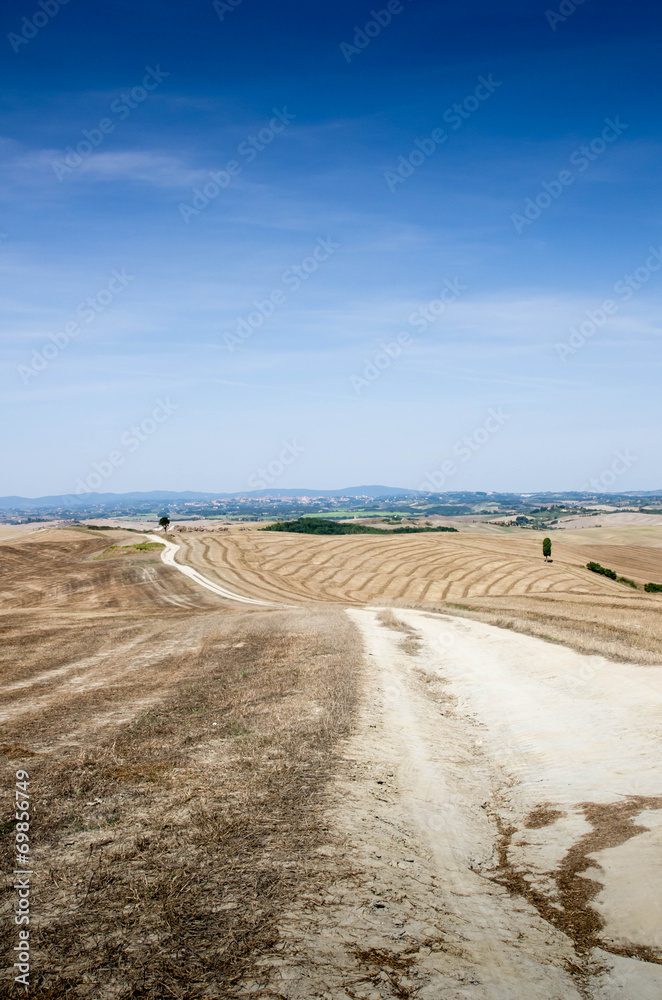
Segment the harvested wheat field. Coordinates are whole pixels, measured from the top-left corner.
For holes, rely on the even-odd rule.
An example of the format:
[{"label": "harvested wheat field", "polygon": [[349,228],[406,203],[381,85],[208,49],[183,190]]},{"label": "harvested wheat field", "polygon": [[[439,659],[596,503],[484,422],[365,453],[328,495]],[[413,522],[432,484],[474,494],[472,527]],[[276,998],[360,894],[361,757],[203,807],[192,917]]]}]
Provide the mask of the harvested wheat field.
[{"label": "harvested wheat field", "polygon": [[[662,579],[662,528],[620,529],[617,546],[605,545],[602,532],[596,532],[596,542],[590,546],[585,532],[554,534],[553,562],[545,563],[541,557],[541,536],[529,531],[501,535],[469,533],[377,537],[373,536],[330,537],[254,531],[221,535],[177,536],[182,561],[236,592],[269,601],[306,604],[324,602],[361,606],[374,602],[432,609],[444,608],[458,615],[478,615],[485,621],[525,631],[587,651],[598,649],[615,657],[657,663],[662,645],[662,599],[636,591],[586,570],[587,561],[596,560],[641,583]],[[630,545],[621,541],[630,531]]]},{"label": "harvested wheat field", "polygon": [[[539,535],[530,532],[335,538],[250,531],[162,538],[122,530],[54,529],[4,532],[0,542],[3,703],[0,709],[5,782],[2,849],[8,872],[13,870],[13,787],[17,767],[31,774],[31,996],[54,998],[220,998],[488,1000],[658,1000],[662,987],[662,772],[662,599],[586,571],[590,558],[640,582],[662,579],[662,528],[619,526],[615,536],[596,530],[553,534],[553,563],[541,560]],[[3,896],[4,996],[24,995],[12,986],[15,893],[9,878]]]}]

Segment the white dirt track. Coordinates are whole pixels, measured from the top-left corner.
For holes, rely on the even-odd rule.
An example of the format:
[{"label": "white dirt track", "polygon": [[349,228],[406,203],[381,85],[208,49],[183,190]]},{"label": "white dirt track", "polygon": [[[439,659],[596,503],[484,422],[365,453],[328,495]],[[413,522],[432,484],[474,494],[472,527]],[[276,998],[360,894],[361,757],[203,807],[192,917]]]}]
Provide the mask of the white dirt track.
[{"label": "white dirt track", "polygon": [[149,534],[145,536],[151,541],[164,545],[165,549],[160,556],[165,565],[173,567],[191,579],[199,585],[223,598],[251,605],[256,605],[268,607],[283,607],[283,605],[242,596],[213,582],[191,567],[176,562],[175,557],[180,546],[163,537]]},{"label": "white dirt track", "polygon": [[[288,945],[276,970],[279,996],[294,1000],[415,996],[419,1000],[660,1000],[662,986],[662,666],[622,664],[468,619],[405,609],[354,608],[346,611],[363,635],[366,665],[360,720],[344,751],[344,766],[331,793],[328,813],[329,853],[345,874],[329,887],[325,900],[304,901],[286,916],[280,931]],[[224,598],[277,607],[230,592],[174,561],[178,546],[166,541],[162,560]],[[378,959],[385,983],[362,972]]]},{"label": "white dirt track", "polygon": [[343,875],[325,889],[324,898],[301,903],[281,925],[288,955],[275,969],[278,995],[289,1000],[385,1000],[394,996],[433,1000],[659,1000],[662,992],[662,781],[659,766],[662,737],[662,668],[617,664],[479,622],[409,610],[349,609],[363,636],[367,663],[361,718],[344,751],[345,763],[331,793],[328,812],[329,847],[321,848]]}]

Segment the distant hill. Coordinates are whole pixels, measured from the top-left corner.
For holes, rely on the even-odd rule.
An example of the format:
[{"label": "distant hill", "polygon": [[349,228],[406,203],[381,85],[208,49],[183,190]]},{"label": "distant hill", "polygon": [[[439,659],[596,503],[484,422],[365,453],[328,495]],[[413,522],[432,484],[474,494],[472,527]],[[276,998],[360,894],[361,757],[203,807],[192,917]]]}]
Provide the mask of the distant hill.
[{"label": "distant hill", "polygon": [[85,506],[115,504],[196,500],[204,501],[217,499],[311,497],[332,497],[369,498],[419,496],[425,496],[420,491],[376,485],[370,485],[334,490],[298,489],[280,489],[223,493],[184,492],[162,491],[115,493],[92,493],[61,495],[51,495],[34,498],[15,496],[0,497],[0,510],[49,510],[65,507],[69,509],[77,503]]},{"label": "distant hill", "polygon": [[401,488],[376,485],[368,485],[335,490],[287,489],[262,490],[245,493],[218,495],[224,498],[247,497],[263,498],[270,497],[280,498],[285,497],[341,497],[345,496],[353,498],[369,497],[374,499],[388,497],[423,496],[428,495],[420,491]]},{"label": "distant hill", "polygon": [[112,493],[100,493],[90,492],[81,494],[51,495],[33,498],[14,496],[0,497],[0,513],[24,514],[47,513],[51,515],[76,516],[78,512],[125,512],[133,513],[137,510],[156,510],[162,506],[172,510],[179,505],[179,513],[186,513],[181,504],[193,503],[203,507],[216,501],[243,502],[270,500],[300,502],[305,499],[334,500],[345,498],[355,504],[364,501],[403,501],[425,498],[427,502],[436,505],[428,509],[425,513],[451,516],[475,511],[476,505],[491,505],[491,512],[502,506],[519,510],[539,504],[593,502],[607,504],[634,501],[648,505],[659,498],[662,505],[662,490],[619,493],[548,492],[532,493],[458,492],[433,493],[381,485],[363,485],[333,490],[310,489],[270,489],[229,493],[220,493],[188,491],[163,491]]}]

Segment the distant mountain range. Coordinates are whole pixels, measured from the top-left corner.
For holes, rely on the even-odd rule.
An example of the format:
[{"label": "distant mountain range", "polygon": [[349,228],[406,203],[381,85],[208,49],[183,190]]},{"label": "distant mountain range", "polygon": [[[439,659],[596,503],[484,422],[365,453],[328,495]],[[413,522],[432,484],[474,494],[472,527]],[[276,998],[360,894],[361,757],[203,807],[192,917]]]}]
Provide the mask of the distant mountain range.
[{"label": "distant mountain range", "polygon": [[610,499],[636,497],[662,500],[662,490],[600,494],[572,491],[522,493],[466,492],[431,494],[427,492],[380,485],[366,485],[335,490],[303,489],[273,489],[228,493],[158,491],[118,493],[101,493],[89,492],[80,494],[54,495],[31,498],[16,496],[0,497],[0,511],[27,512],[34,511],[49,512],[108,507],[134,508],[138,505],[175,504],[190,501],[203,503],[218,500],[241,500],[322,498],[375,499],[416,497],[446,498],[446,502],[509,502],[523,500],[531,502],[548,502],[566,499],[577,501],[584,498],[599,496],[602,503]]},{"label": "distant mountain range", "polygon": [[0,497],[0,510],[54,509],[64,507],[68,509],[77,504],[88,506],[93,505],[178,501],[209,501],[219,499],[313,497],[339,497],[362,498],[421,496],[427,495],[419,491],[386,486],[372,485],[335,490],[293,489],[278,489],[231,493],[217,493],[161,491],[118,493],[98,493],[94,492],[64,495],[53,495],[31,498],[16,496]]}]

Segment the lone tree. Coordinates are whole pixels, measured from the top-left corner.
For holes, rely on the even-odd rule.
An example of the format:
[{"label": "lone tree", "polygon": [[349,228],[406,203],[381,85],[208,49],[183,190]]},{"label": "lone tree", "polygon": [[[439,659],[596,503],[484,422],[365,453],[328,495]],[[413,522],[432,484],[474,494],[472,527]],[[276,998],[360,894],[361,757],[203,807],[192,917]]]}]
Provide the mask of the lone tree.
[{"label": "lone tree", "polygon": [[170,522],[169,516],[163,515],[159,520],[159,524],[164,530],[166,533]]},{"label": "lone tree", "polygon": [[542,545],[543,555],[546,562],[551,555],[552,547],[552,543],[550,537],[544,537]]}]

